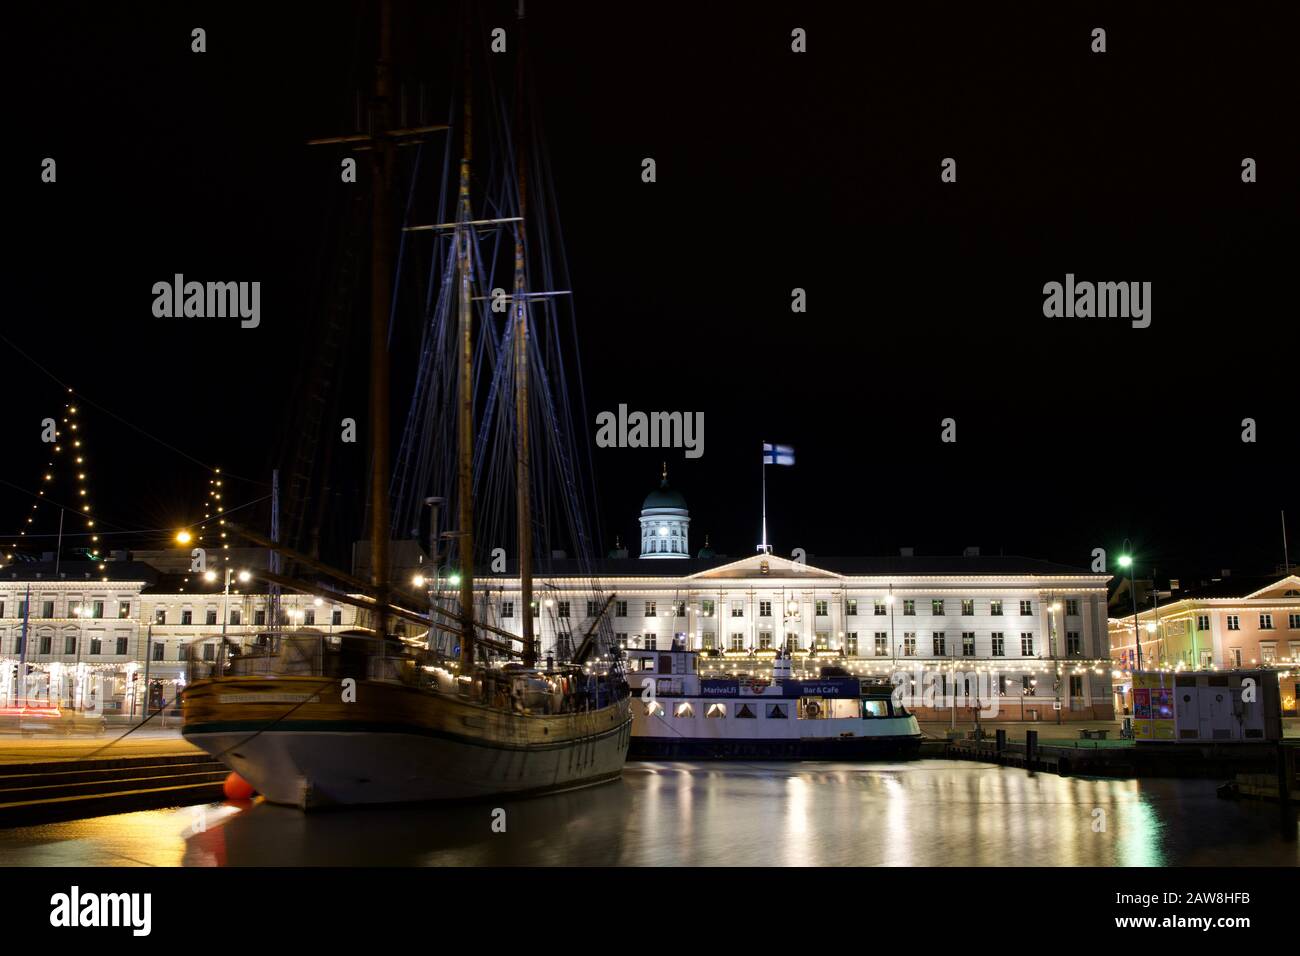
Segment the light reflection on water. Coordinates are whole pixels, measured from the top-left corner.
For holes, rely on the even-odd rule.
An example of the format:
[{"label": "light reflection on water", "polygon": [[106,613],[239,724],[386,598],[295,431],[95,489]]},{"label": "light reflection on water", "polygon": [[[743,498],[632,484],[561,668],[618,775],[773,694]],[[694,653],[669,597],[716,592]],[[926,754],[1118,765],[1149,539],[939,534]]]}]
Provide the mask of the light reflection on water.
[{"label": "light reflection on water", "polygon": [[[1018,866],[1295,865],[1300,862],[1295,812],[1284,823],[1277,806],[1265,802],[1219,800],[1212,780],[1110,780],[1071,778],[968,762],[923,760],[893,764],[772,763],[768,764],[631,763],[618,783],[531,800],[302,814],[295,810],[258,803],[235,808],[209,807],[200,833],[195,808],[131,814],[0,832],[0,865],[771,865]],[[506,809],[507,832],[492,833],[492,809]]]}]

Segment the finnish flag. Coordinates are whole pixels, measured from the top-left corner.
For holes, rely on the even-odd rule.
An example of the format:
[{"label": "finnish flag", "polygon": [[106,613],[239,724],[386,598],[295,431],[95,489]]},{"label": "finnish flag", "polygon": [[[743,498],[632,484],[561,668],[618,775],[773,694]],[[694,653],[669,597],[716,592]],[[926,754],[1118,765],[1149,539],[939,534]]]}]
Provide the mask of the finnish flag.
[{"label": "finnish flag", "polygon": [[789,446],[763,443],[763,464],[778,465],[793,465],[795,461],[793,448]]}]

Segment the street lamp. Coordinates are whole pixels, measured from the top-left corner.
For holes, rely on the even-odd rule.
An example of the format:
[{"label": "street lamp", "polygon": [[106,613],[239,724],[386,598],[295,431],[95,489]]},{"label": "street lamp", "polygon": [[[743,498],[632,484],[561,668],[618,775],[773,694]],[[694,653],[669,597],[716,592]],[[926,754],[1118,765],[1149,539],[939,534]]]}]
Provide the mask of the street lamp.
[{"label": "street lamp", "polygon": [[1120,567],[1129,571],[1128,575],[1134,618],[1134,630],[1136,649],[1136,670],[1140,671],[1142,667],[1142,653],[1141,642],[1138,624],[1138,610],[1136,596],[1136,590],[1135,573],[1133,569],[1133,559],[1130,553],[1131,549],[1131,541],[1125,537],[1122,547],[1123,553],[1118,560]]},{"label": "street lamp", "polygon": [[[228,602],[231,579],[234,573],[233,569],[227,566],[225,570],[223,592],[222,619],[222,636],[224,644],[227,635],[228,613]],[[242,584],[251,580],[251,575],[247,570],[238,572],[237,578]],[[209,570],[204,573],[205,580],[212,582],[218,578],[215,571]]]}]

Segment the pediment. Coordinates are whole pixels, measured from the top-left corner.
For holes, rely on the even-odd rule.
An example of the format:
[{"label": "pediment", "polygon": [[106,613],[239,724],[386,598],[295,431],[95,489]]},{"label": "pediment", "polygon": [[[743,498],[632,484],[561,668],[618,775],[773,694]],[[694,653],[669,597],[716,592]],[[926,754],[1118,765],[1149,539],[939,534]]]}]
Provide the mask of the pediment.
[{"label": "pediment", "polygon": [[1293,574],[1281,579],[1276,582],[1247,595],[1246,599],[1286,599],[1293,600],[1300,595],[1300,575]]},{"label": "pediment", "polygon": [[691,575],[691,580],[716,580],[772,577],[781,578],[802,578],[810,581],[823,580],[842,581],[842,575],[776,555],[758,553],[748,557]]}]

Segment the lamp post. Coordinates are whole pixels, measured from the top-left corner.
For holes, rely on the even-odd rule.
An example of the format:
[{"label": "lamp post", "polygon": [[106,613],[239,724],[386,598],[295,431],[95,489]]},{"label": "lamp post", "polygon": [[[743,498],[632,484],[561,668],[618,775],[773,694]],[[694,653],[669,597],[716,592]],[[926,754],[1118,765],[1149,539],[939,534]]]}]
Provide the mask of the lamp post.
[{"label": "lamp post", "polygon": [[1055,707],[1058,725],[1062,724],[1062,704],[1061,699],[1062,671],[1057,652],[1057,648],[1055,616],[1061,606],[1058,601],[1053,600],[1048,608],[1049,614],[1048,623],[1050,651],[1055,673],[1054,683],[1055,701]]},{"label": "lamp post", "polygon": [[1130,553],[1131,547],[1130,541],[1126,537],[1122,546],[1123,553],[1119,559],[1120,567],[1128,570],[1128,576],[1130,587],[1134,619],[1134,630],[1136,649],[1136,668],[1139,672],[1142,668],[1142,652],[1138,618],[1138,611],[1136,595],[1135,569],[1133,567],[1133,559]]},{"label": "lamp post", "polygon": [[[225,570],[223,592],[222,619],[222,641],[224,646],[227,637],[228,613],[228,602],[231,579],[234,572],[228,565]],[[237,576],[239,581],[246,584],[251,578],[249,571],[240,571]],[[216,580],[216,572],[210,570],[204,573],[205,580],[211,582]]]}]

